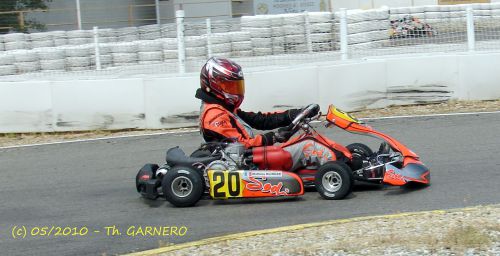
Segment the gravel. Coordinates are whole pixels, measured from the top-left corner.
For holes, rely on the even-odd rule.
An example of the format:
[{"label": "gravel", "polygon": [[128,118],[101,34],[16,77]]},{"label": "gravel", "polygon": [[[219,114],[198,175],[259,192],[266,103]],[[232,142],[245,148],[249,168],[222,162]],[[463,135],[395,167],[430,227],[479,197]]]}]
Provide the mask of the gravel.
[{"label": "gravel", "polygon": [[[380,109],[375,109],[352,112],[354,116],[359,118],[380,117],[390,116],[413,115],[422,115],[444,113],[475,112],[500,111],[500,100],[494,100],[490,101],[450,101],[436,104],[422,105],[396,106]],[[34,133],[20,134],[14,133],[0,134],[0,147],[42,143],[46,143],[85,139],[90,139],[143,134],[160,133],[178,131],[197,131],[197,126],[185,129],[179,129],[141,130],[100,131],[67,132],[59,133]]]},{"label": "gravel", "polygon": [[189,255],[270,255],[276,256],[301,255],[406,255],[414,256],[431,255],[500,255],[500,205],[491,205],[464,209],[447,211],[439,211],[359,218],[348,220],[331,221],[334,224],[316,225],[312,227],[296,228],[288,231],[274,232],[258,235],[242,235],[241,239],[221,240],[184,248],[180,248],[159,255],[174,255],[178,256]]}]

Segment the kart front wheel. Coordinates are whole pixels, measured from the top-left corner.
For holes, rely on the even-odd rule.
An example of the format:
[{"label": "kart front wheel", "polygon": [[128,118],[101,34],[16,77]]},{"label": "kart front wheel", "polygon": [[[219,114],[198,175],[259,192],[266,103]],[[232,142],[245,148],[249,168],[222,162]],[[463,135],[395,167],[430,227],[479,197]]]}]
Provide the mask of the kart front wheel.
[{"label": "kart front wheel", "polygon": [[344,198],[349,195],[352,190],[353,182],[353,178],[351,169],[345,163],[341,162],[328,162],[321,166],[315,176],[315,185],[318,192],[324,199],[331,200],[339,200]]},{"label": "kart front wheel", "polygon": [[187,207],[195,205],[201,198],[203,194],[204,186],[201,176],[196,170],[188,167],[183,167],[179,166],[171,169],[164,175],[162,183],[162,190],[165,197],[168,202],[177,207]]},{"label": "kart front wheel", "polygon": [[363,168],[362,163],[363,165],[363,160],[367,159],[369,157],[373,154],[373,152],[370,147],[364,144],[360,143],[355,143],[348,145],[346,148],[351,152],[352,156],[352,160],[350,165],[351,169],[355,171],[360,169]]}]

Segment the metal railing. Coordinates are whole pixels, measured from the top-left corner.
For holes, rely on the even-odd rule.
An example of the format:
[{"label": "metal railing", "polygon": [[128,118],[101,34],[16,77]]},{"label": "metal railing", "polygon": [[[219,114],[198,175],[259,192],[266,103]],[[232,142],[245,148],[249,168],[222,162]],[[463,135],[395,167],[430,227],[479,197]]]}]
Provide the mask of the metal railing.
[{"label": "metal railing", "polygon": [[[277,65],[288,66],[302,63],[363,58],[369,56],[408,54],[423,54],[491,50],[500,51],[500,5],[435,6],[368,10],[344,10],[334,13],[329,12],[258,16],[247,16],[237,19],[219,20],[207,19],[203,22],[190,22],[185,20],[183,11],[177,11],[176,23],[110,29],[80,30],[54,33],[14,34],[3,36],[5,52],[0,55],[0,75],[8,75],[32,73],[33,75],[58,74],[65,76],[75,74],[67,71],[79,71],[78,75],[118,74],[123,75],[194,72],[199,70],[205,60],[213,55],[232,58],[246,67],[253,67]],[[21,51],[17,48],[24,44],[28,49]]]}]

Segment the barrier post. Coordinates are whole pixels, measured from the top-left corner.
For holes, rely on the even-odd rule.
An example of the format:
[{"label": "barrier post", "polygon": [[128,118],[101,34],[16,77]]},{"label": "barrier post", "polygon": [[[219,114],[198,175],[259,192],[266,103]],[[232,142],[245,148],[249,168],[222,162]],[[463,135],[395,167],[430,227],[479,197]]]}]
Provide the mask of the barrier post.
[{"label": "barrier post", "polygon": [[157,25],[161,25],[160,9],[160,5],[159,0],[155,0],[155,5],[156,15],[156,19]]},{"label": "barrier post", "polygon": [[305,18],[305,30],[307,49],[309,53],[311,53],[313,52],[313,50],[311,36],[310,19],[308,12],[304,12]]},{"label": "barrier post", "polygon": [[341,60],[345,60],[348,59],[348,42],[347,21],[347,12],[346,8],[341,8],[340,11],[340,44]]},{"label": "barrier post", "polygon": [[467,28],[467,35],[468,47],[468,51],[474,51],[475,49],[475,37],[474,18],[473,9],[471,5],[468,5],[466,10]]},{"label": "barrier post", "polygon": [[96,70],[101,70],[101,66],[100,51],[99,42],[98,27],[94,25],[93,30],[94,41],[95,51],[95,58]]},{"label": "barrier post", "polygon": [[79,30],[82,30],[82,26],[81,11],[80,0],[76,0],[76,4],[77,20],[77,25]]},{"label": "barrier post", "polygon": [[185,52],[184,31],[184,20],[185,14],[183,10],[177,10],[176,13],[177,34],[178,50],[179,73],[185,73],[186,69],[186,57]]}]

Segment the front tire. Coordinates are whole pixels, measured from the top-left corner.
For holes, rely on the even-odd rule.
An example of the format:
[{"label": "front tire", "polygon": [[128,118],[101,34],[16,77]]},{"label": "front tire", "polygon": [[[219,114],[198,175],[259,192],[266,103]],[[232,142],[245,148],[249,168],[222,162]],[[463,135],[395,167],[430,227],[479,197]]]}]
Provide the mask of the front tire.
[{"label": "front tire", "polygon": [[324,199],[331,200],[339,200],[344,198],[351,193],[354,181],[351,169],[345,163],[341,162],[328,162],[321,166],[315,176],[315,185],[318,192]]},{"label": "front tire", "polygon": [[373,154],[373,151],[367,145],[360,143],[355,143],[348,145],[346,148],[351,152],[352,156],[352,158],[350,166],[353,171],[358,170],[362,168],[363,160],[367,159],[369,157]]},{"label": "front tire", "polygon": [[162,185],[162,190],[165,197],[168,202],[177,207],[185,207],[194,206],[201,198],[203,194],[204,186],[203,182],[200,175],[197,170],[187,167],[183,167],[179,166],[173,168],[167,172],[163,178]]}]

